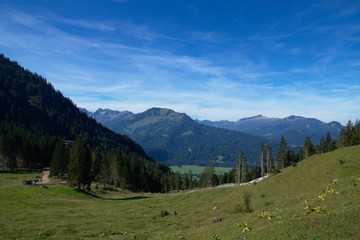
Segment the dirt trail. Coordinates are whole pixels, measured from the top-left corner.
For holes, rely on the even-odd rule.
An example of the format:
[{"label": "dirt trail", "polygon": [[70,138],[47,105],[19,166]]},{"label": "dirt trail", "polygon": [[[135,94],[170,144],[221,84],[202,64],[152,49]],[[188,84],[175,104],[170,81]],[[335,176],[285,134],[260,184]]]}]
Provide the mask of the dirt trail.
[{"label": "dirt trail", "polygon": [[215,187],[209,187],[197,189],[190,190],[186,190],[183,192],[175,193],[170,194],[172,195],[176,195],[187,194],[200,191],[212,190],[222,188],[236,187],[240,186],[249,185],[260,182],[261,181],[265,179],[271,175],[266,175],[266,176],[258,178],[248,182],[244,183],[237,184],[235,183],[231,183],[227,184],[219,185]]},{"label": "dirt trail", "polygon": [[49,170],[46,170],[44,171],[43,172],[42,182],[41,180],[40,184],[46,184],[50,183],[50,181],[48,177],[49,177],[50,170],[49,172]]}]

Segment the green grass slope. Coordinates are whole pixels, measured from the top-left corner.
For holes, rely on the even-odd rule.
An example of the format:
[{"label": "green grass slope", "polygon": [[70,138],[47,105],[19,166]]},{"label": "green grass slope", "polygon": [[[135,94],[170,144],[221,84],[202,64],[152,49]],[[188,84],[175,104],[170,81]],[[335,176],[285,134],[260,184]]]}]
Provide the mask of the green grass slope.
[{"label": "green grass slope", "polygon": [[[117,193],[99,194],[100,198],[92,197],[83,193],[75,192],[69,188],[56,186],[45,189],[40,196],[38,190],[31,190],[31,187],[24,187],[23,194],[19,187],[0,187],[0,236],[4,239],[164,239],[326,239],[359,239],[360,229],[360,145],[309,158],[301,162],[295,167],[290,167],[278,174],[256,184],[227,188],[165,194],[125,194]],[[239,210],[243,204],[244,193],[250,194],[253,212],[243,213]],[[222,217],[222,222],[211,223],[214,217]],[[176,215],[160,215],[165,212],[177,211]],[[72,199],[83,199],[83,202],[76,202]],[[337,183],[332,183],[337,179]]]}]

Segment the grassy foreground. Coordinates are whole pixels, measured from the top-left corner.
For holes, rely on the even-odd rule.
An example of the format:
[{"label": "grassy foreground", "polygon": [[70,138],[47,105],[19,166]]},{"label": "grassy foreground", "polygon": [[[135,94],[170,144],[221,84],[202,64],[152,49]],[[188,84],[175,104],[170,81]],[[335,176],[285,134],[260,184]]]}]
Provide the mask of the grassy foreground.
[{"label": "grassy foreground", "polygon": [[[278,174],[270,177],[259,183],[247,186],[165,194],[133,194],[111,193],[103,194],[97,193],[98,197],[75,191],[64,186],[48,186],[48,188],[15,186],[0,188],[0,239],[7,239],[204,239],[358,239],[360,232],[360,146],[342,149],[326,154],[309,158],[301,162],[295,167],[290,167]],[[248,213],[240,211],[244,207],[243,198],[246,192],[252,197],[250,205],[253,211]],[[211,223],[214,217],[222,217],[222,222]],[[176,211],[176,215],[166,215],[165,210],[169,213]]]}]

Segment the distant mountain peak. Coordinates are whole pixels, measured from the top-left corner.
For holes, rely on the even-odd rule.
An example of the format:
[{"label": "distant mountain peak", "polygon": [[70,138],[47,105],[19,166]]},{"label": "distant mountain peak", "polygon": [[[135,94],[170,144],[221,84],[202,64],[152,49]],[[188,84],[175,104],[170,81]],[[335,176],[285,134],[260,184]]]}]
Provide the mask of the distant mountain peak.
[{"label": "distant mountain peak", "polygon": [[133,113],[129,111],[120,111],[112,110],[108,108],[104,109],[103,108],[99,108],[94,112],[90,112],[83,108],[82,107],[81,111],[86,113],[89,116],[95,119],[99,122],[103,122],[110,121],[116,119],[123,118],[130,115],[133,115]]},{"label": "distant mountain peak", "polygon": [[268,119],[268,118],[262,115],[256,115],[256,116],[245,118],[240,119],[239,121],[246,121],[251,120],[264,119]]},{"label": "distant mountain peak", "polygon": [[306,119],[304,117],[293,115],[291,115],[283,119],[286,120],[293,121],[297,121],[302,119]]},{"label": "distant mountain peak", "polygon": [[145,113],[153,113],[153,114],[161,116],[162,115],[167,115],[171,113],[176,113],[173,110],[165,108],[154,107],[152,108],[151,108],[145,111]]}]

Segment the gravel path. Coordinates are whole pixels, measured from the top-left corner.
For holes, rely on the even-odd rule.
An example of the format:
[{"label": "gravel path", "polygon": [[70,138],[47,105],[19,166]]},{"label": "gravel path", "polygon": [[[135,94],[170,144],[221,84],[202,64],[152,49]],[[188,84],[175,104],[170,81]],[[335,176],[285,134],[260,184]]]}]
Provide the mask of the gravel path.
[{"label": "gravel path", "polygon": [[50,183],[50,181],[48,177],[49,177],[49,175],[50,171],[48,170],[44,171],[43,170],[43,174],[42,181],[39,183],[42,184],[46,184]]}]

